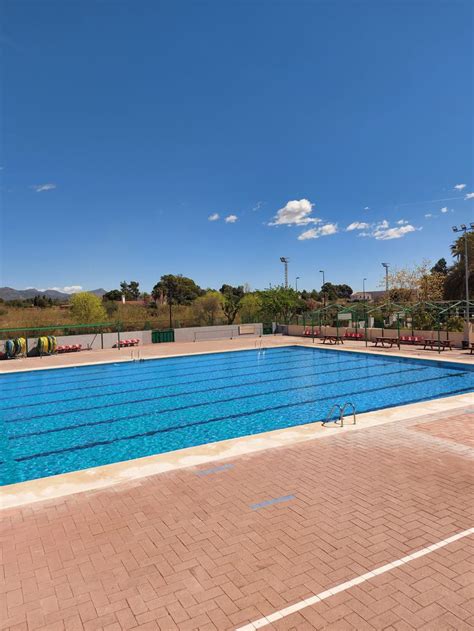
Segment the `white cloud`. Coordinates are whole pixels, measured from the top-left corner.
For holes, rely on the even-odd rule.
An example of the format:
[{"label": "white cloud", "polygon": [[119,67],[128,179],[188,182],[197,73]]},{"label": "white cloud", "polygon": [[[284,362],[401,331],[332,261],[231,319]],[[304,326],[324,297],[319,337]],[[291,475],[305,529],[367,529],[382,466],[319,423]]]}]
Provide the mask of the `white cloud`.
[{"label": "white cloud", "polygon": [[252,211],[256,211],[260,210],[260,208],[266,203],[262,201],[258,201],[254,207],[253,206]]},{"label": "white cloud", "polygon": [[364,210],[370,210],[370,207],[366,206],[368,207],[364,207]]},{"label": "white cloud", "polygon": [[472,193],[467,193],[464,198],[465,200],[474,199],[474,192],[470,192]]},{"label": "white cloud", "polygon": [[442,207],[440,210],[440,212],[444,214],[448,213],[448,207],[444,206],[446,207]]},{"label": "white cloud", "polygon": [[231,214],[226,217],[225,218],[225,222],[228,223],[235,223],[238,219],[237,215]]},{"label": "white cloud", "polygon": [[376,227],[372,235],[376,240],[388,240],[400,238],[404,236],[409,233],[413,232],[417,229],[410,224],[406,224],[399,227],[391,227],[393,228],[385,227]]},{"label": "white cloud", "polygon": [[[363,232],[359,232],[358,237],[371,237],[377,240],[388,240],[400,238],[411,232],[418,230],[406,220],[401,219],[396,222],[396,226],[390,228],[390,223],[385,219],[375,224],[365,224]],[[371,228],[367,232],[366,228]]]},{"label": "white cloud", "polygon": [[269,225],[286,225],[290,226],[297,225],[306,225],[312,223],[318,223],[322,220],[310,216],[314,205],[308,199],[302,199],[300,200],[296,200],[288,201],[284,207],[278,210],[272,221]]},{"label": "white cloud", "polygon": [[213,213],[208,216],[208,221],[215,221],[219,220],[220,216],[218,213]]},{"label": "white cloud", "polygon": [[74,286],[54,287],[48,289],[50,289],[58,291],[65,293],[77,293],[83,291],[83,287],[78,285],[72,285]]},{"label": "white cloud", "polygon": [[316,239],[322,236],[327,236],[338,233],[338,228],[337,224],[332,223],[328,223],[318,227],[312,228],[302,233],[298,236],[298,240],[303,240]]},{"label": "white cloud", "polygon": [[461,183],[463,184],[458,184],[454,186],[454,189],[457,190],[462,191],[465,187],[466,189],[466,184],[465,184]]},{"label": "white cloud", "polygon": [[45,292],[51,290],[57,291],[63,293],[69,293],[67,294],[77,293],[83,291],[83,287],[78,285],[72,285],[74,286],[54,287],[41,288],[29,286],[24,289],[35,289],[40,292]]},{"label": "white cloud", "polygon": [[346,227],[346,231],[361,230],[367,229],[371,225],[365,222],[357,222],[357,221],[352,223]]},{"label": "white cloud", "polygon": [[424,215],[425,218],[429,218],[433,217],[433,214],[432,213],[428,213]]},{"label": "white cloud", "polygon": [[47,184],[34,185],[29,188],[31,188],[37,192],[43,192],[56,189],[57,188],[56,184],[50,183],[45,183]]}]

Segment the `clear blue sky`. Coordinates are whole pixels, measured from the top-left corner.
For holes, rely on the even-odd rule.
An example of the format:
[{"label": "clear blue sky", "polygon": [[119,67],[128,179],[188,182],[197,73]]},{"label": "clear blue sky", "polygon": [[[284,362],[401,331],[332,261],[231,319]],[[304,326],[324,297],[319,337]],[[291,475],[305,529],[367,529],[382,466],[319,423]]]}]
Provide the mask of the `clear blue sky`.
[{"label": "clear blue sky", "polygon": [[[3,270],[1,284],[17,287],[116,287],[122,279],[138,280],[146,291],[165,273],[182,273],[205,287],[248,282],[254,289],[282,281],[281,254],[290,257],[290,281],[300,275],[300,287],[319,287],[322,268],[327,280],[361,289],[364,275],[369,289],[377,288],[384,260],[396,266],[449,255],[453,224],[474,221],[473,110],[473,6],[472,1],[326,2],[227,1],[203,2],[168,1],[4,0],[1,4],[3,66],[2,157]],[[350,224],[367,224],[348,231]]]}]

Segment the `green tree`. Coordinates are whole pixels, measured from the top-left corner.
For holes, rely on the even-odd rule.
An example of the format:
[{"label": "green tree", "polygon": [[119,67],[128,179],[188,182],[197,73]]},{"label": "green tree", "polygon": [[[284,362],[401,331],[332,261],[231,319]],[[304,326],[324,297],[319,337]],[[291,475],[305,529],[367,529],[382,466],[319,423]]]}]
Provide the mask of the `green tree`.
[{"label": "green tree", "polygon": [[35,307],[44,308],[51,306],[52,306],[53,302],[53,300],[45,295],[41,296],[40,295],[36,295],[33,300],[33,304]]},{"label": "green tree", "polygon": [[107,316],[109,320],[115,316],[117,314],[118,310],[118,306],[117,301],[111,300],[107,300],[103,301],[103,306],[106,312]]},{"label": "green tree", "polygon": [[218,291],[210,291],[194,300],[192,307],[193,311],[200,324],[211,326],[215,324],[219,316],[222,312],[223,297]]},{"label": "green tree", "polygon": [[[449,269],[444,288],[444,297],[448,300],[459,300],[465,298],[465,244],[464,235],[454,241],[451,247],[451,254],[458,260]],[[474,289],[474,232],[467,233],[469,272],[469,289],[471,296]]]},{"label": "green tree", "polygon": [[345,299],[349,299],[351,296],[353,292],[352,288],[349,285],[345,284],[338,284],[340,285],[335,285],[335,287],[338,298]]},{"label": "green tree", "polygon": [[289,324],[293,317],[305,309],[305,303],[299,297],[297,293],[294,289],[281,286],[276,287],[259,292],[262,306],[261,310],[264,321],[270,322],[277,321]]},{"label": "green tree", "polygon": [[73,295],[70,300],[72,316],[77,323],[85,324],[103,322],[106,320],[107,315],[102,302],[101,298],[87,292],[81,292]]},{"label": "green tree", "polygon": [[240,309],[242,299],[244,295],[244,290],[243,286],[234,287],[230,285],[224,284],[220,290],[223,298],[222,305],[222,309],[229,325],[233,323]]},{"label": "green tree", "polygon": [[120,284],[121,291],[124,296],[126,300],[135,301],[139,299],[140,295],[139,282],[135,281],[128,283],[126,281],[122,281]]},{"label": "green tree", "polygon": [[252,323],[256,322],[260,319],[261,315],[262,305],[260,295],[256,291],[251,293],[246,293],[243,297],[240,302],[240,318],[242,322],[248,323]]},{"label": "green tree", "polygon": [[447,262],[445,258],[440,258],[437,262],[431,269],[432,274],[433,273],[439,273],[444,275],[445,277],[448,273],[448,269]]},{"label": "green tree", "polygon": [[202,290],[192,279],[179,275],[162,275],[160,281],[156,283],[152,290],[153,299],[158,301],[182,305],[186,305],[190,304],[198,297],[203,294]]},{"label": "green tree", "polygon": [[103,301],[121,301],[122,299],[122,291],[118,290],[119,289],[115,289],[105,293],[102,297]]},{"label": "green tree", "polygon": [[321,295],[324,299],[325,297],[326,302],[332,302],[336,300],[338,296],[337,295],[336,287],[331,283],[327,282],[322,285],[321,290]]}]

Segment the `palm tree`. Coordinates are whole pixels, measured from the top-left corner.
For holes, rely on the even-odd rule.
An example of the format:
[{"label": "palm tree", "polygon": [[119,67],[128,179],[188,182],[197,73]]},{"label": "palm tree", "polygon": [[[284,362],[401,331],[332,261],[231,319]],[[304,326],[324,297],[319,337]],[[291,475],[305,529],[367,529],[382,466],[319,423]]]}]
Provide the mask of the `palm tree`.
[{"label": "palm tree", "polygon": [[[452,300],[459,300],[463,298],[465,293],[465,252],[464,235],[454,241],[451,247],[452,256],[458,260],[449,269],[445,284],[445,299]],[[474,232],[467,233],[468,247],[469,275],[469,289],[471,293],[474,282]]]}]

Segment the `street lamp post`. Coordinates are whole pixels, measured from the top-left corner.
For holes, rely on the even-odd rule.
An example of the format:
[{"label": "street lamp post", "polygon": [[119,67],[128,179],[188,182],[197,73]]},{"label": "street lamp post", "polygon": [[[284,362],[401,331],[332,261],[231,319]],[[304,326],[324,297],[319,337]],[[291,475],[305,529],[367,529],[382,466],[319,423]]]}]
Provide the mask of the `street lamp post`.
[{"label": "street lamp post", "polygon": [[367,279],[368,278],[363,278],[363,299],[364,303],[366,299],[365,288],[365,283]]},{"label": "street lamp post", "polygon": [[452,227],[453,232],[464,232],[464,252],[465,274],[465,289],[466,311],[465,317],[466,323],[465,340],[469,341],[469,326],[470,322],[469,305],[469,273],[468,250],[468,240],[467,235],[469,230],[474,230],[474,222],[470,222],[470,229],[464,224],[457,226]]},{"label": "street lamp post", "polygon": [[297,293],[298,291],[298,281],[300,278],[298,275],[295,280],[295,287]]},{"label": "street lamp post", "polygon": [[284,264],[284,284],[286,289],[288,289],[288,266],[289,258],[285,257],[281,256],[283,257],[280,257],[280,261]]},{"label": "street lamp post", "polygon": [[382,263],[382,265],[385,269],[385,273],[386,289],[387,296],[388,296],[389,286],[389,264],[387,263]]},{"label": "street lamp post", "polygon": [[[323,280],[322,285],[323,288],[325,284],[325,271],[323,270],[319,270],[319,271],[322,275]],[[326,305],[326,293],[324,290],[323,295],[323,300],[324,308]]]}]

